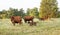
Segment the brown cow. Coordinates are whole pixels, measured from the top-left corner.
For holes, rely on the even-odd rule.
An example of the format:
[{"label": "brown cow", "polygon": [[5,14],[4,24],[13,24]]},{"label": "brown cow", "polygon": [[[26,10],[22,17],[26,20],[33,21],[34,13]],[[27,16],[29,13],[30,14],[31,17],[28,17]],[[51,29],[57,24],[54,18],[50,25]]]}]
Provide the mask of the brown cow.
[{"label": "brown cow", "polygon": [[14,26],[16,22],[17,23],[21,24],[22,18],[19,16],[12,16],[11,18],[11,22],[12,22]]},{"label": "brown cow", "polygon": [[41,20],[45,20],[49,18],[46,16],[42,18],[39,19]]},{"label": "brown cow", "polygon": [[36,22],[30,22],[30,24],[29,22],[30,26],[35,25],[36,27]]},{"label": "brown cow", "polygon": [[28,20],[28,24],[30,20],[31,21],[33,22],[34,17],[32,16],[25,16],[24,18],[25,24]]}]

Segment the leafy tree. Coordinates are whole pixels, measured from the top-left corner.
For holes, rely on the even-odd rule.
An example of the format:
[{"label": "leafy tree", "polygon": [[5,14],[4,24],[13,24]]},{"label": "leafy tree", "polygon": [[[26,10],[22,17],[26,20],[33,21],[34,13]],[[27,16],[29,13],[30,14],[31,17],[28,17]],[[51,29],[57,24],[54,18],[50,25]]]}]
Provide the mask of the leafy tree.
[{"label": "leafy tree", "polygon": [[14,15],[12,16],[19,16],[18,9],[13,9],[14,13],[13,12]]},{"label": "leafy tree", "polygon": [[31,9],[29,8],[27,9],[27,13],[26,14],[30,16],[38,17],[39,14],[38,9],[39,8],[35,7]]},{"label": "leafy tree", "polygon": [[55,14],[57,14],[57,18],[60,18],[60,11],[59,11]]},{"label": "leafy tree", "polygon": [[30,15],[36,17],[38,17],[39,14],[38,9],[39,8],[34,7],[34,8],[30,10]]},{"label": "leafy tree", "polygon": [[0,13],[0,18],[4,19],[5,17],[6,19],[6,10],[2,10]]},{"label": "leafy tree", "polygon": [[34,14],[35,15],[33,16],[38,17],[39,13],[38,10],[39,9],[35,7],[33,8]]},{"label": "leafy tree", "polygon": [[13,8],[9,8],[9,10],[7,10],[6,14],[7,12],[7,18],[9,18],[14,15],[14,9]]},{"label": "leafy tree", "polygon": [[27,8],[27,12],[26,15],[29,15],[30,13],[30,8]]},{"label": "leafy tree", "polygon": [[23,8],[21,8],[18,13],[21,17],[24,17],[25,15]]},{"label": "leafy tree", "polygon": [[44,18],[49,17],[47,18],[52,18],[56,17],[56,13],[58,10],[57,4],[57,0],[42,0],[41,3],[40,9],[39,12],[39,16],[40,18]]}]

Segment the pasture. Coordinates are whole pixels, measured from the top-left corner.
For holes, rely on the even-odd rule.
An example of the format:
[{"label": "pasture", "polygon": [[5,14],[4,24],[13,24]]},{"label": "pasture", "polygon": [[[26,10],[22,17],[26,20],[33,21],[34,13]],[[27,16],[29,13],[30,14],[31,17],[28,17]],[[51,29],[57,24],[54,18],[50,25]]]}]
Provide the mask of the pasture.
[{"label": "pasture", "polygon": [[29,24],[28,23],[24,23],[24,20],[22,25],[16,24],[14,27],[13,25],[10,20],[11,19],[0,19],[0,35],[60,35],[60,18],[51,18],[53,19],[42,21],[40,19],[40,21],[37,19],[35,19],[33,20],[37,22],[37,26],[29,26]]}]

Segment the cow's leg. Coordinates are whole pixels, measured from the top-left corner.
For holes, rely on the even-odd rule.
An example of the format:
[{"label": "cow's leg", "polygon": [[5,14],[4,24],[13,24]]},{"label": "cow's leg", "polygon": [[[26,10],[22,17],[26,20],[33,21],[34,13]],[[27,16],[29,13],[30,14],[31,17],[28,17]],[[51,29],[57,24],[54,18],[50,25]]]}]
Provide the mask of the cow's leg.
[{"label": "cow's leg", "polygon": [[15,26],[15,23],[12,24]]},{"label": "cow's leg", "polygon": [[34,25],[32,24],[34,23],[30,23],[30,26]]},{"label": "cow's leg", "polygon": [[27,22],[30,23],[30,21]]},{"label": "cow's leg", "polygon": [[21,23],[23,22],[19,22],[19,25],[23,24]]},{"label": "cow's leg", "polygon": [[27,22],[25,19],[25,24]]},{"label": "cow's leg", "polygon": [[30,22],[30,26],[34,25],[33,24],[33,22]]},{"label": "cow's leg", "polygon": [[15,27],[15,22],[13,21],[12,22],[12,23]]},{"label": "cow's leg", "polygon": [[19,24],[20,25],[23,23],[20,21]]},{"label": "cow's leg", "polygon": [[33,22],[33,20],[30,21]]},{"label": "cow's leg", "polygon": [[34,23],[32,24],[36,26],[36,22],[32,22]]}]

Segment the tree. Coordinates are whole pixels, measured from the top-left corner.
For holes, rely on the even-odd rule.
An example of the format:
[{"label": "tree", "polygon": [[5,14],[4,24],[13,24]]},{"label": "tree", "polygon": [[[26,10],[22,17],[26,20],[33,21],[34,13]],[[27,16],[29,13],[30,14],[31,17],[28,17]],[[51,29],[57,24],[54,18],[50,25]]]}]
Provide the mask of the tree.
[{"label": "tree", "polygon": [[16,9],[10,8],[9,11],[11,16],[19,16],[23,17],[25,14],[23,8],[21,8],[18,12],[18,9]]},{"label": "tree", "polygon": [[7,12],[7,18],[9,18],[14,15],[14,9],[13,8],[9,8],[9,10],[7,10],[6,14]]},{"label": "tree", "polygon": [[39,14],[38,9],[39,8],[35,7],[33,9],[34,16],[37,17],[38,17]]},{"label": "tree", "polygon": [[18,9],[13,9],[14,13],[13,12],[14,15],[12,16],[20,16],[19,13]]},{"label": "tree", "polygon": [[59,11],[55,14],[57,14],[57,18],[60,18],[60,11]]},{"label": "tree", "polygon": [[30,12],[30,8],[27,8],[27,13],[25,14],[29,16]]},{"label": "tree", "polygon": [[35,7],[31,9],[28,8],[27,11],[27,15],[34,16],[34,17],[38,17],[39,11],[38,13],[38,8]]},{"label": "tree", "polygon": [[41,5],[39,11],[39,16],[40,18],[44,18],[49,17],[47,18],[52,18],[56,17],[56,13],[58,10],[57,4],[57,0],[42,0]]},{"label": "tree", "polygon": [[7,11],[6,10],[2,10],[0,16],[0,18],[4,19],[5,17],[6,19],[6,13]]},{"label": "tree", "polygon": [[21,8],[18,13],[21,17],[24,17],[25,15],[23,8]]}]

